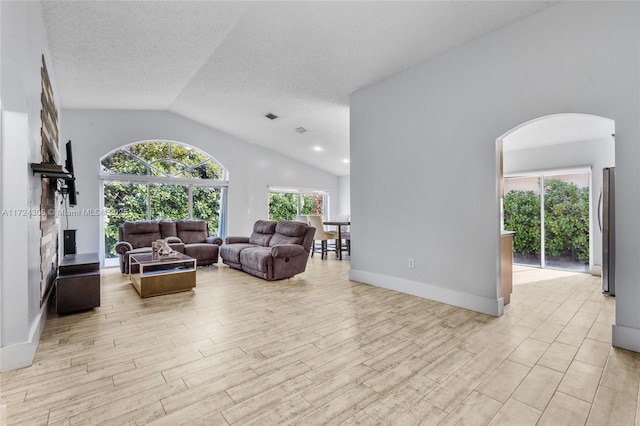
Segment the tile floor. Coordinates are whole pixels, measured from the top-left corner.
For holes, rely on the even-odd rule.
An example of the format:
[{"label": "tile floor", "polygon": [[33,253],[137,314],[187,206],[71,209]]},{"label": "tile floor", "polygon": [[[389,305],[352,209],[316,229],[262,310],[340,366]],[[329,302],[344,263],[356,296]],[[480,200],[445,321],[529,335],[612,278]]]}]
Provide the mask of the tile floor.
[{"label": "tile floor", "polygon": [[6,425],[90,425],[94,424],[215,425],[353,424],[390,425],[637,425],[640,355],[611,347],[611,325],[614,321],[614,299],[601,295],[599,278],[584,274],[515,270],[513,300],[502,317],[497,318],[348,280],[348,262],[338,262],[330,255],[329,260],[311,259],[306,273],[289,280],[269,283],[223,266],[198,269],[198,287],[193,291],[141,300],[124,275],[113,269],[102,271],[102,306],[94,311],[65,316],[50,315],[32,366],[0,375],[0,391]]}]

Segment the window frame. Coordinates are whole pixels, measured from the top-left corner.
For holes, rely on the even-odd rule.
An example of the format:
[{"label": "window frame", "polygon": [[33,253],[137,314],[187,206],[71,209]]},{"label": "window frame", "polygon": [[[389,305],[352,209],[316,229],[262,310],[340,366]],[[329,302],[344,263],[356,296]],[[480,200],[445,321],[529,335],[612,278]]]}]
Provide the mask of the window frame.
[{"label": "window frame", "polygon": [[271,213],[269,210],[269,194],[273,193],[282,194],[291,194],[296,195],[297,201],[297,205],[296,216],[300,216],[302,204],[301,197],[309,195],[322,195],[323,198],[322,213],[323,220],[329,220],[330,192],[324,189],[304,188],[290,187],[268,186],[267,205],[269,216],[271,218]]},{"label": "window frame", "polygon": [[[546,178],[552,178],[559,175],[582,174],[587,175],[589,196],[588,216],[589,228],[589,256],[588,269],[591,270],[593,266],[593,262],[594,242],[592,236],[594,235],[593,224],[593,184],[592,169],[589,165],[584,167],[575,167],[552,169],[535,170],[505,174],[503,179],[526,178],[538,178],[539,195],[540,199],[540,238],[541,242],[540,263],[539,267],[542,269],[564,269],[551,267],[547,267],[545,239],[546,237],[545,218],[546,214],[545,209],[545,194],[544,190]],[[504,229],[504,212],[501,212],[501,229]]]},{"label": "window frame", "polygon": [[[104,187],[106,182],[145,183],[147,188],[146,205],[146,220],[151,220],[151,193],[150,186],[154,184],[181,185],[187,187],[188,195],[188,207],[187,212],[189,220],[193,218],[193,187],[200,187],[212,188],[220,191],[220,214],[218,224],[218,236],[224,239],[227,235],[228,194],[229,190],[228,170],[211,155],[197,148],[182,142],[171,140],[154,139],[139,141],[120,146],[104,155],[98,160],[100,186],[99,184],[100,208],[104,211]],[[221,169],[223,179],[213,179],[191,178],[164,176],[154,176],[151,172],[154,163],[161,161],[167,161],[185,165],[185,163],[172,157],[172,144],[175,144],[196,151],[207,159],[187,167],[194,168],[209,161],[216,163]],[[147,165],[147,174],[138,174],[115,173],[103,171],[103,160],[119,152],[122,151]],[[168,143],[169,158],[156,158],[152,160],[146,160],[128,151],[128,147],[152,142]],[[104,266],[106,260],[105,245],[105,221],[100,220],[100,255]]]}]

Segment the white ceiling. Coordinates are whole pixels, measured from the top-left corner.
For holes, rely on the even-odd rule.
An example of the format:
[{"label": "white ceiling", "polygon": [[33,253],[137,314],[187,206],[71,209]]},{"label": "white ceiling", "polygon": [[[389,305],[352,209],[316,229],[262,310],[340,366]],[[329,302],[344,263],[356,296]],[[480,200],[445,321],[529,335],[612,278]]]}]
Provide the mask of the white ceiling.
[{"label": "white ceiling", "polygon": [[527,123],[507,135],[503,140],[503,148],[504,152],[523,150],[543,146],[595,140],[613,140],[612,136],[615,132],[615,122],[607,118],[585,114],[558,114],[549,116]]},{"label": "white ceiling", "polygon": [[[338,2],[152,1],[42,1],[43,12],[61,104],[64,109],[136,109],[167,110],[302,161],[336,175],[349,175],[349,95],[357,89],[380,80],[548,7],[547,1],[442,1]],[[269,111],[281,117],[272,121],[264,117]],[[301,125],[309,132],[301,135],[293,130]]]}]

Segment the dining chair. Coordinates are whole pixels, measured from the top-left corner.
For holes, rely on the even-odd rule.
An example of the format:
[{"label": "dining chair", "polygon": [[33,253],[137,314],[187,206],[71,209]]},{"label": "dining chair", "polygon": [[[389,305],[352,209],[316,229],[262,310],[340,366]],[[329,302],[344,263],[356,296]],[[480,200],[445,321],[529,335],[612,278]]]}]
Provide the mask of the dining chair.
[{"label": "dining chair", "polygon": [[335,240],[337,245],[339,244],[337,231],[326,231],[324,227],[323,220],[321,215],[307,215],[308,220],[308,224],[316,229],[314,237],[314,246],[311,252],[311,256],[313,257],[313,255],[316,250],[315,241],[320,241],[321,255],[321,260],[327,255],[328,249],[328,240]]},{"label": "dining chair", "polygon": [[[341,227],[341,237],[344,242],[344,246],[342,246],[342,241],[340,242],[342,247],[345,249],[350,257],[350,226],[346,225]],[[350,222],[350,215],[346,214],[340,214],[336,216],[336,221],[341,222]]]}]

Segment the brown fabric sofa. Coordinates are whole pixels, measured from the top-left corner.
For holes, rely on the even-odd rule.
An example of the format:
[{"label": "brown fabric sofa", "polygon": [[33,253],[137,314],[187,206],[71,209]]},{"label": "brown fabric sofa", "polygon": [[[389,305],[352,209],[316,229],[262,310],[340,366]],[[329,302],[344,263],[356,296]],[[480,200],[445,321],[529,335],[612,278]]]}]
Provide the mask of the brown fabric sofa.
[{"label": "brown fabric sofa", "polygon": [[220,249],[220,256],[225,264],[266,280],[279,280],[291,277],[305,270],[316,229],[305,223],[292,221],[272,221],[258,220],[254,225],[253,232],[250,237],[227,237],[226,242]]},{"label": "brown fabric sofa", "polygon": [[180,220],[176,221],[165,220],[161,221],[126,221],[119,228],[119,240],[116,244],[115,249],[120,258],[120,268],[122,273],[129,273],[129,255],[140,253],[151,253],[151,243],[160,239],[165,239],[173,249],[196,259],[198,266],[205,266],[218,262],[218,251],[224,240],[218,237],[210,237],[207,223],[201,220]]}]

